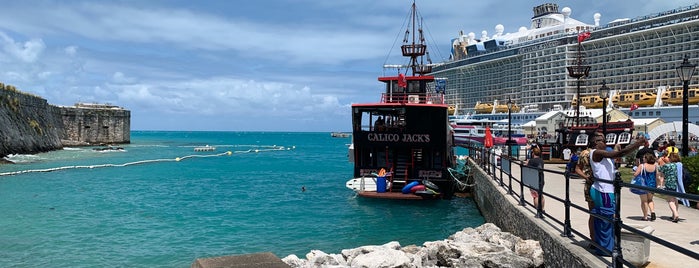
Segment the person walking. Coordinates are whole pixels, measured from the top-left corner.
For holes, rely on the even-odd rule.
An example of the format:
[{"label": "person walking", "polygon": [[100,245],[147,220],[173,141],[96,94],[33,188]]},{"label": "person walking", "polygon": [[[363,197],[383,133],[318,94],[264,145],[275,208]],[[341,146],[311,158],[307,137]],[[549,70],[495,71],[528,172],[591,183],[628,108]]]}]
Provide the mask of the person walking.
[{"label": "person walking", "polygon": [[[612,150],[607,152],[604,135],[601,133],[596,133],[593,139],[595,145],[590,153],[590,161],[592,173],[595,179],[590,191],[594,204],[593,212],[602,218],[595,217],[594,222],[595,242],[602,247],[612,252],[614,242],[613,225],[611,221],[614,217],[616,202],[613,181],[617,172],[615,168],[614,159],[618,157],[623,156],[633,151],[646,143],[645,137],[639,137],[634,143],[629,145],[618,151]],[[596,253],[607,255],[599,250]]]},{"label": "person walking", "polygon": [[[643,161],[637,168],[633,176],[635,177],[641,175],[643,176],[644,180],[645,186],[652,188],[656,188],[657,182],[656,170],[657,168],[656,161],[657,159],[653,153],[646,153],[643,157]],[[654,211],[653,192],[648,192],[640,195],[642,213],[643,213],[642,219],[645,221],[652,221],[656,220],[656,215]],[[648,214],[650,211],[650,215]]]},{"label": "person walking", "polygon": [[[527,166],[542,169],[544,168],[544,162],[541,156],[541,152],[540,148],[536,147],[532,149],[532,158],[528,160],[526,164]],[[539,208],[539,201],[541,205],[541,211],[544,211],[544,197],[538,195],[538,189],[530,189],[530,193],[533,199],[533,203],[535,207]],[[543,178],[541,175],[539,178],[539,187],[543,189],[544,183]]]},{"label": "person walking", "polygon": [[[679,189],[678,184],[678,172],[677,163],[681,161],[681,159],[678,153],[674,152],[675,153],[669,153],[667,157],[662,158],[658,161],[659,167],[658,169],[660,173],[659,174],[658,188],[664,189],[668,191],[676,191]],[[678,201],[676,197],[672,196],[667,196],[666,199],[671,210],[672,214],[672,222],[679,223]]]}]

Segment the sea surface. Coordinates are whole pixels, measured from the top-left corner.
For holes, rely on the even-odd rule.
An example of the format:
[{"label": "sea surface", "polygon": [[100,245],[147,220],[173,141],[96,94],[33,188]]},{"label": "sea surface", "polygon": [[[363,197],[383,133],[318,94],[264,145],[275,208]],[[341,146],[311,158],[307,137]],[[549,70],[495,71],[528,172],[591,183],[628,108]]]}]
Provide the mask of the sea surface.
[{"label": "sea surface", "polygon": [[[34,155],[15,155],[7,158],[17,163],[0,165],[0,267],[189,267],[196,258],[264,252],[271,252],[281,258],[294,254],[302,258],[313,249],[336,254],[345,249],[397,241],[403,246],[444,239],[463,228],[480,226],[484,221],[471,198],[430,201],[396,201],[359,199],[344,184],[352,175],[352,165],[347,158],[349,138],[333,138],[327,133],[243,132],[177,132],[133,131],[130,144],[122,145],[123,151],[96,151],[90,147],[72,148]],[[210,152],[194,152],[194,146],[214,145],[217,150]]]}]

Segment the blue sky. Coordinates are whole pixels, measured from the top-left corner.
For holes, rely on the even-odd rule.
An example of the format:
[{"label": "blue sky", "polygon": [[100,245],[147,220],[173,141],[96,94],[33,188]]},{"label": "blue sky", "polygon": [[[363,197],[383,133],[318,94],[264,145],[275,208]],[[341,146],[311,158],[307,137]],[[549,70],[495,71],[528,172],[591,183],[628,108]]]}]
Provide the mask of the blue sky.
[{"label": "blue sky", "polygon": [[[132,1],[76,1],[26,0],[5,2],[0,10],[0,82],[13,85],[22,91],[41,96],[56,105],[72,105],[77,102],[108,103],[131,110],[131,130],[303,131],[346,131],[350,129],[350,108],[352,103],[376,102],[383,88],[377,77],[386,74],[395,74],[395,69],[384,73],[383,64],[405,63],[398,54],[405,20],[411,0],[334,0],[182,1],[178,0]],[[546,1],[497,0],[485,1],[442,0],[416,2],[423,20],[432,61],[439,62],[449,58],[450,42],[459,32],[480,34],[485,29],[491,36],[497,23],[505,25],[505,33],[514,32],[521,26],[529,27],[533,7]],[[567,1],[548,1],[572,9],[571,17],[592,25],[594,13],[602,13],[601,24],[620,18],[632,18],[697,3],[683,0],[665,1],[651,0],[587,1],[571,0]]]}]

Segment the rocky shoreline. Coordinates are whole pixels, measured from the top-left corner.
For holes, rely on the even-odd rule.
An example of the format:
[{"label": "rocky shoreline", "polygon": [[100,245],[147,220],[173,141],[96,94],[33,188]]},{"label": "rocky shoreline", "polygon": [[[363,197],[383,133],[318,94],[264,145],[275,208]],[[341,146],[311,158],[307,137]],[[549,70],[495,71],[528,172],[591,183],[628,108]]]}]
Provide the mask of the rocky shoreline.
[{"label": "rocky shoreline", "polygon": [[544,267],[544,253],[538,241],[530,240],[524,240],[507,232],[502,232],[495,224],[487,223],[475,228],[466,228],[452,235],[445,240],[426,242],[421,246],[411,245],[404,247],[394,241],[380,246],[363,246],[358,248],[341,250],[341,254],[330,254],[317,250],[313,250],[306,255],[306,259],[302,259],[292,254],[282,259],[283,262],[295,268],[330,267],[345,267],[388,268],[459,267]]}]

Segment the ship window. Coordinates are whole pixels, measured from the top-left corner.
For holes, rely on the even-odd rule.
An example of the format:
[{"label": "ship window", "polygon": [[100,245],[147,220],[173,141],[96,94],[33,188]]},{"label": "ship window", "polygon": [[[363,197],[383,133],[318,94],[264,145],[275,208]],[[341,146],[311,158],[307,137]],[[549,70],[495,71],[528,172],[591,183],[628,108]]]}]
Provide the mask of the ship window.
[{"label": "ship window", "polygon": [[382,109],[362,110],[355,108],[353,122],[355,130],[370,131],[398,131],[405,127],[406,122],[405,119],[405,110],[392,108],[386,109]]},{"label": "ship window", "polygon": [[588,135],[583,133],[583,134],[578,135],[576,138],[575,145],[578,146],[587,146],[588,144]]},{"label": "ship window", "polygon": [[619,133],[618,143],[621,144],[629,144],[631,139],[631,133],[625,132],[620,134]]},{"label": "ship window", "polygon": [[614,145],[616,141],[617,135],[614,133],[608,133],[605,138],[605,141],[607,145]]}]

